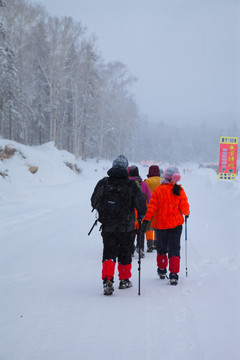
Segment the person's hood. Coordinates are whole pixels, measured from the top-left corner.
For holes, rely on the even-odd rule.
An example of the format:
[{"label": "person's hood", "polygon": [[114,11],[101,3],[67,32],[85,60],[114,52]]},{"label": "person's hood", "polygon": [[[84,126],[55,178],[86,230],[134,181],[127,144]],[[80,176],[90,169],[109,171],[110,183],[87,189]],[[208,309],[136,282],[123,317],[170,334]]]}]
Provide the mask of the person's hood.
[{"label": "person's hood", "polygon": [[128,174],[126,169],[122,167],[118,166],[115,166],[110,169],[109,169],[107,173],[110,178],[128,178]]}]

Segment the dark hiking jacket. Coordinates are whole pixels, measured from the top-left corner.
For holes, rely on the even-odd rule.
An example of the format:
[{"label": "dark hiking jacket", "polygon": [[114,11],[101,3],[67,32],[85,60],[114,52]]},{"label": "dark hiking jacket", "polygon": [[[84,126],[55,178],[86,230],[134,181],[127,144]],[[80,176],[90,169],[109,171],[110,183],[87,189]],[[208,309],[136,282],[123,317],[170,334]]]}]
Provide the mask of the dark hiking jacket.
[{"label": "dark hiking jacket", "polygon": [[102,224],[103,231],[107,231],[112,232],[116,231],[121,232],[127,232],[134,231],[135,225],[135,207],[139,218],[143,219],[145,215],[146,211],[146,201],[144,196],[142,192],[135,182],[135,181],[129,179],[127,171],[121,167],[112,167],[107,173],[108,177],[101,179],[97,184],[91,197],[91,204],[94,209],[98,210],[100,205],[101,198],[103,194],[105,182],[109,181],[114,184],[121,185],[128,183],[129,187],[130,196],[129,207],[130,214],[129,219],[126,223],[120,225],[118,219],[114,220],[111,224],[108,223]]}]

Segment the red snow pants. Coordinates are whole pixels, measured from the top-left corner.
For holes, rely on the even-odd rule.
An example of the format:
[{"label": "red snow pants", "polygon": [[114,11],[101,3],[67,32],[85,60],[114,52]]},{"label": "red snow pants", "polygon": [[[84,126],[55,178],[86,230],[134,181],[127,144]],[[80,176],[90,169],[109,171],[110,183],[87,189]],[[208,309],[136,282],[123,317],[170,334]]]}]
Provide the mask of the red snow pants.
[{"label": "red snow pants", "polygon": [[115,268],[116,261],[118,260],[118,272],[119,280],[123,280],[128,279],[131,277],[132,258],[131,253],[131,249],[133,234],[133,232],[106,232],[102,231],[103,245],[102,271],[102,279],[109,278],[114,278]]},{"label": "red snow pants", "polygon": [[158,268],[162,269],[166,269],[169,261],[169,271],[172,273],[178,273],[180,269],[180,242],[182,230],[182,224],[172,229],[166,229],[162,230],[158,229],[156,230],[157,242],[157,264]]}]

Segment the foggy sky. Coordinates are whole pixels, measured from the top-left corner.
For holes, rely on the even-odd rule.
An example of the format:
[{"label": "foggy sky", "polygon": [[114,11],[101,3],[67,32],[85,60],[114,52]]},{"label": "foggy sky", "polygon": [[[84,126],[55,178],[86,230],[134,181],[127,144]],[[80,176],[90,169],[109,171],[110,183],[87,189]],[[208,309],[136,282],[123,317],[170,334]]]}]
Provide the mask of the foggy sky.
[{"label": "foggy sky", "polygon": [[146,115],[150,121],[218,121],[239,120],[240,110],[239,102],[240,96],[240,28],[240,0],[235,0],[30,0],[30,2],[42,4],[51,15],[62,16],[70,16],[88,27],[88,32],[97,34],[97,47],[105,62],[117,60],[125,64],[131,74],[137,77],[138,81],[132,90],[135,95],[141,113]]}]

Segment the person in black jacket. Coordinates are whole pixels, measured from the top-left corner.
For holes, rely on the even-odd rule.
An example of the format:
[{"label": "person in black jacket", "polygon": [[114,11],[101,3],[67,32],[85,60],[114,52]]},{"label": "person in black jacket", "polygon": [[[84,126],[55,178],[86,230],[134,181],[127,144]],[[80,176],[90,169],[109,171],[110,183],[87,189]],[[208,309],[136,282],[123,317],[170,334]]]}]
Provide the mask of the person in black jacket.
[{"label": "person in black jacket", "polygon": [[116,261],[118,258],[119,288],[124,289],[132,286],[131,277],[131,264],[132,260],[131,253],[131,248],[132,238],[135,228],[135,208],[137,211],[139,220],[144,218],[146,211],[146,201],[144,196],[140,189],[134,181],[129,179],[127,171],[128,165],[128,161],[124,155],[119,155],[113,162],[112,168],[107,172],[108,176],[100,180],[97,184],[91,197],[91,206],[99,212],[99,220],[102,224],[103,251],[102,266],[102,276],[104,291],[104,295],[111,295],[114,290],[113,286]]}]

